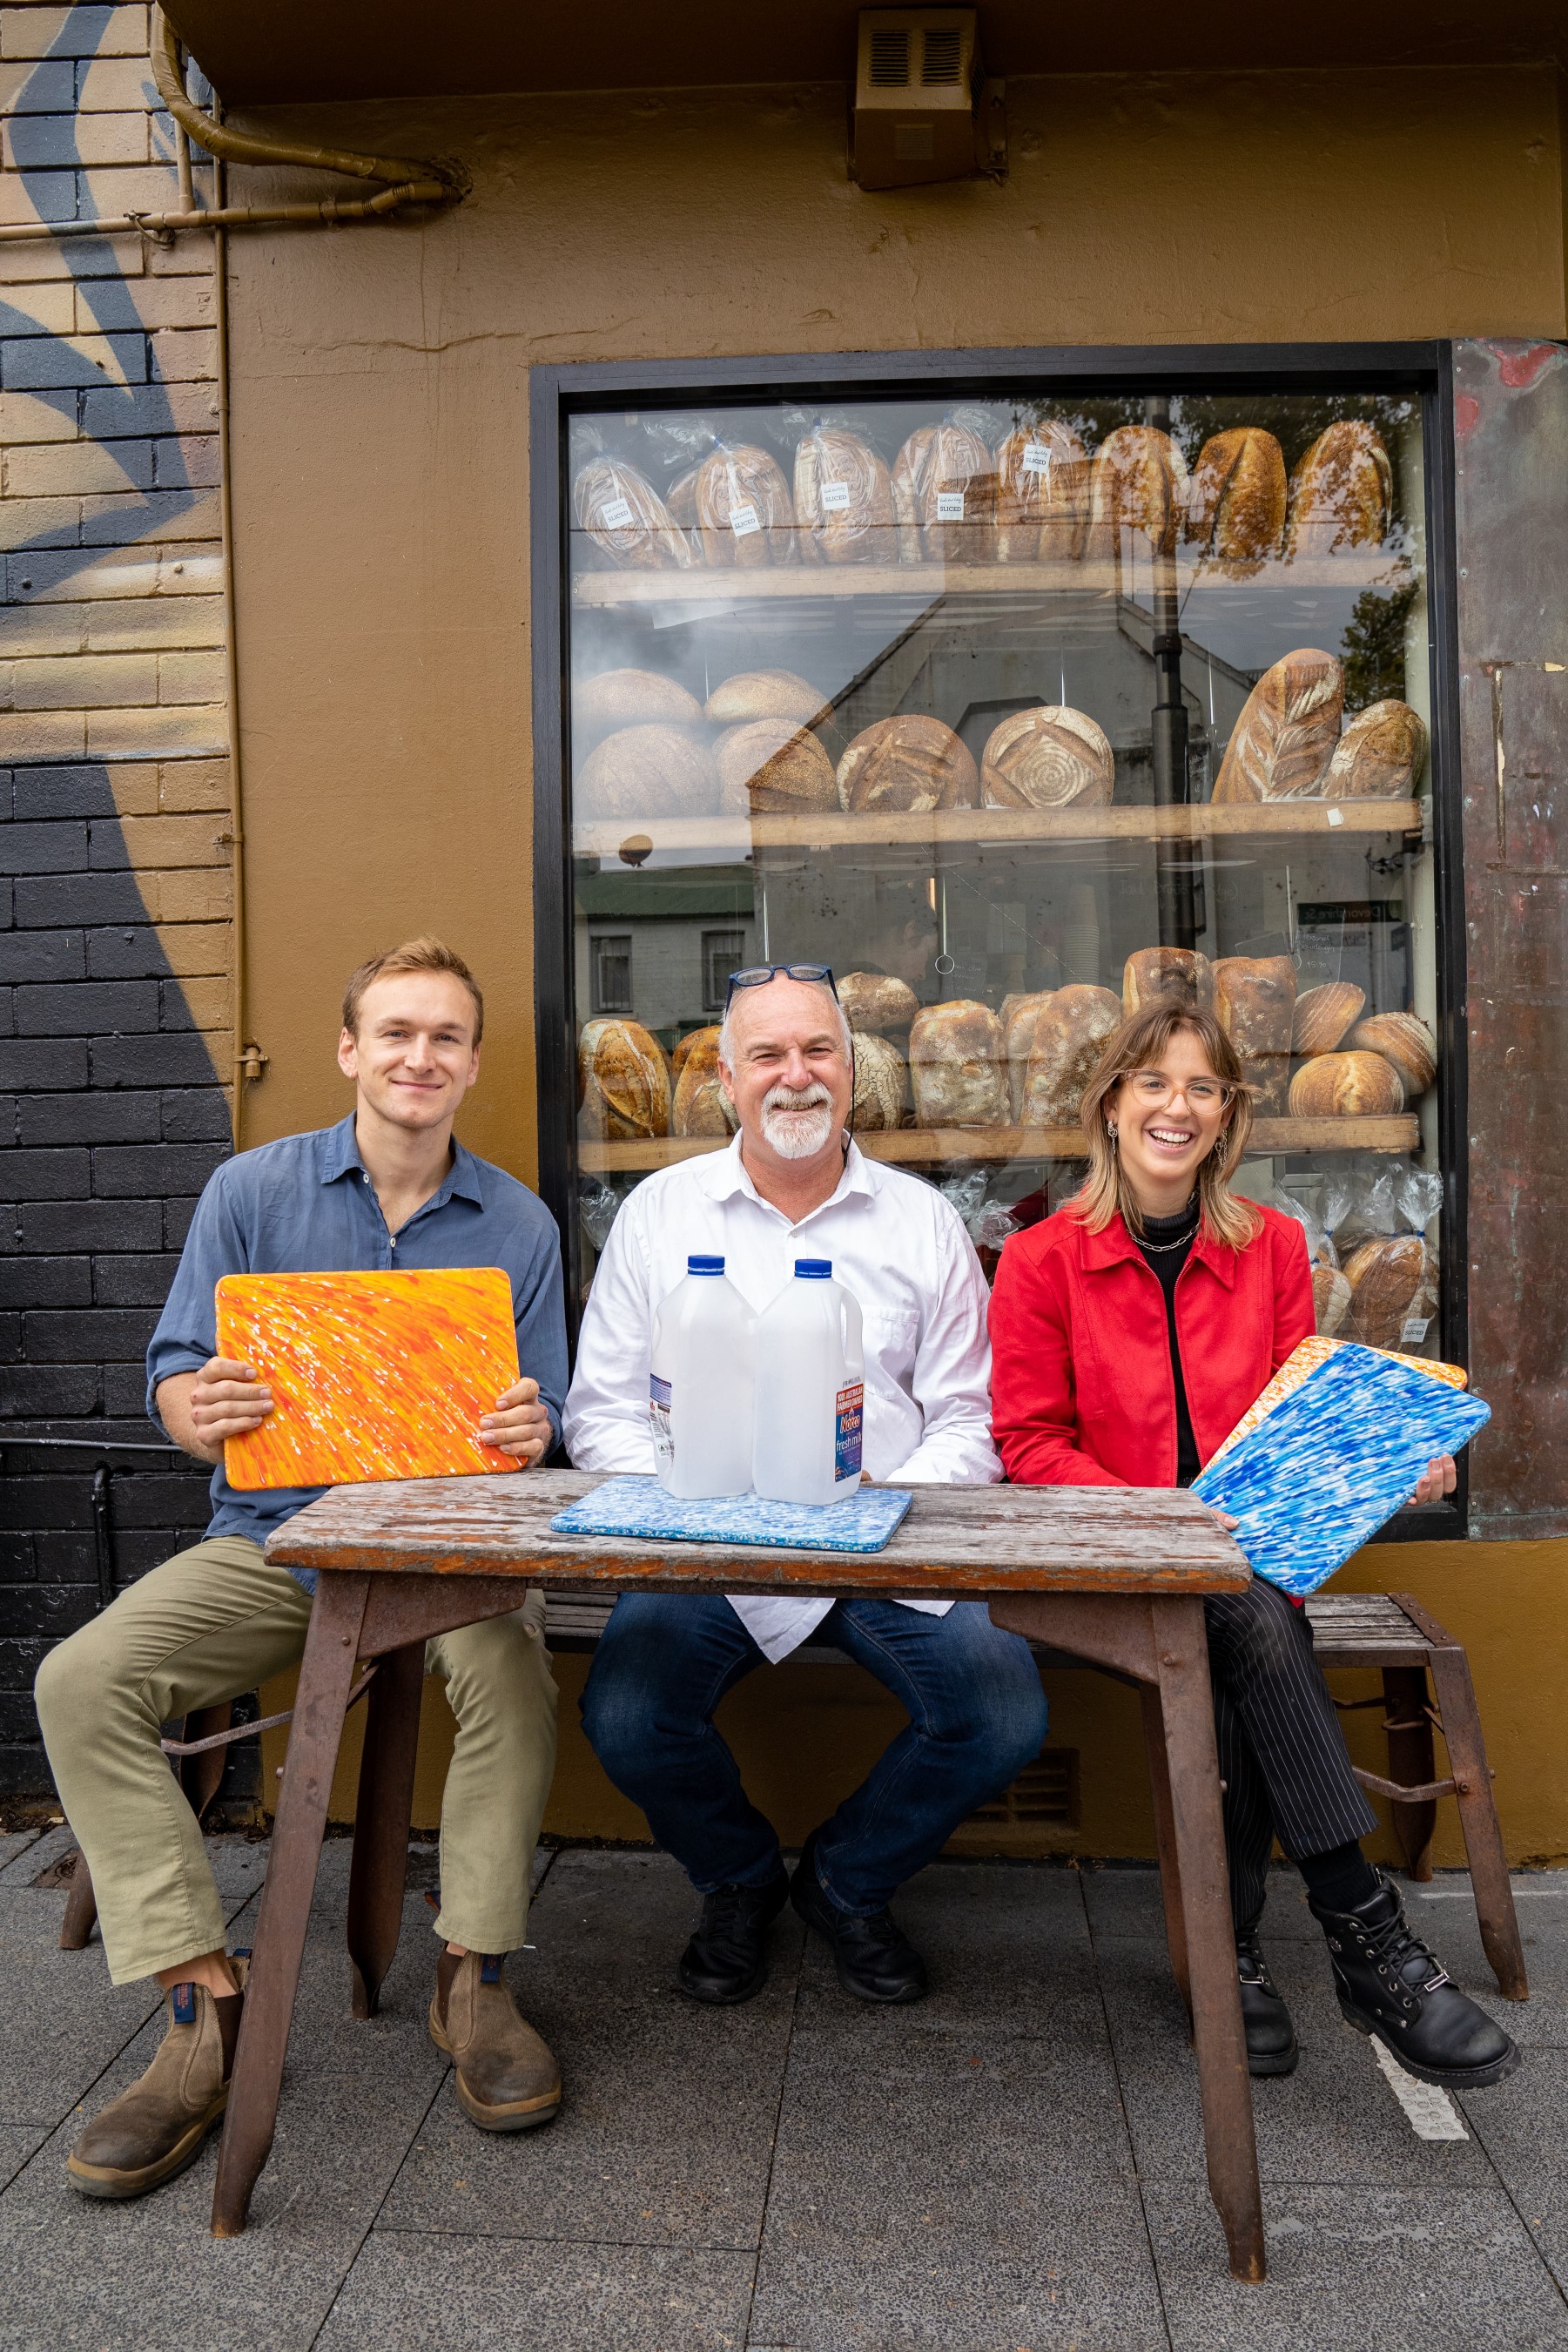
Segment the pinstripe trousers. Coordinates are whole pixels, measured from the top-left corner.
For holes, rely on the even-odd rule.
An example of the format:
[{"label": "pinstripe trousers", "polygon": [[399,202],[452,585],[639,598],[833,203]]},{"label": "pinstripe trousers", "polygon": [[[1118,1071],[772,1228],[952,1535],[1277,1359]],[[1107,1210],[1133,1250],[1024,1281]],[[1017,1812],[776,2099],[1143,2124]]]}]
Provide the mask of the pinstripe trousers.
[{"label": "pinstripe trousers", "polygon": [[1306,1611],[1294,1607],[1278,1588],[1256,1577],[1244,1591],[1210,1599],[1205,1603],[1220,1775],[1226,1785],[1223,1810],[1234,1918],[1239,1933],[1255,1926],[1264,1906],[1267,1870],[1275,1836],[1293,1862],[1359,1839],[1377,1826],[1377,1818],[1353,1773],[1340,1722],[1314,1654]]}]

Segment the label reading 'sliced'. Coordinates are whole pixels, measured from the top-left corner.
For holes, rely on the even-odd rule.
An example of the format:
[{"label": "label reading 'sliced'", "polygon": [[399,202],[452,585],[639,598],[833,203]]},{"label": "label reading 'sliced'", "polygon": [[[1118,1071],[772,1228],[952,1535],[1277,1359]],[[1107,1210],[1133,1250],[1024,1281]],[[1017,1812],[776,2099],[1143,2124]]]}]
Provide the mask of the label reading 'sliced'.
[{"label": "label reading 'sliced'", "polygon": [[601,527],[612,530],[620,530],[632,526],[634,521],[633,509],[625,499],[617,499],[605,506],[601,512]]},{"label": "label reading 'sliced'", "polygon": [[835,1417],[834,1482],[861,1474],[863,1414],[863,1383],[856,1383],[838,1391],[836,1398]]},{"label": "label reading 'sliced'", "polygon": [[756,507],[748,502],[731,506],[728,520],[732,533],[738,538],[758,531],[761,526]]},{"label": "label reading 'sliced'", "polygon": [[939,491],[936,496],[936,519],[938,522],[961,522],[965,517],[965,492],[961,491]]},{"label": "label reading 'sliced'", "polygon": [[656,1457],[667,1465],[674,1462],[674,1450],[671,1416],[672,1387],[669,1381],[651,1373],[649,1415]]},{"label": "label reading 'sliced'", "polygon": [[821,486],[820,499],[823,512],[840,512],[848,510],[851,505],[851,486],[848,482],[826,481]]},{"label": "label reading 'sliced'", "polygon": [[1035,442],[1026,444],[1022,454],[1021,470],[1025,473],[1047,477],[1047,486],[1051,469],[1053,454],[1049,446]]}]

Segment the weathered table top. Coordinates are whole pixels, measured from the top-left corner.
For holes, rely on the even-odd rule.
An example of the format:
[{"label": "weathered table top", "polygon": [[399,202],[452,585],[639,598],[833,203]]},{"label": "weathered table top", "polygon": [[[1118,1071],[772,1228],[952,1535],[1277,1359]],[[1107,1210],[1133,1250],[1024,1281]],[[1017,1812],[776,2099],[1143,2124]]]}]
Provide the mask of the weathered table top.
[{"label": "weathered table top", "polygon": [[553,1534],[550,1517],[603,1482],[599,1474],[534,1472],[337,1486],[285,1524],[267,1542],[267,1558],[284,1565],[326,1570],[514,1576],[556,1591],[649,1588],[829,1597],[858,1592],[893,1599],[956,1598],[1061,1591],[1198,1594],[1237,1589],[1250,1580],[1247,1559],[1203,1504],[1181,1489],[915,1486],[912,1508],[883,1552],[862,1555]]}]

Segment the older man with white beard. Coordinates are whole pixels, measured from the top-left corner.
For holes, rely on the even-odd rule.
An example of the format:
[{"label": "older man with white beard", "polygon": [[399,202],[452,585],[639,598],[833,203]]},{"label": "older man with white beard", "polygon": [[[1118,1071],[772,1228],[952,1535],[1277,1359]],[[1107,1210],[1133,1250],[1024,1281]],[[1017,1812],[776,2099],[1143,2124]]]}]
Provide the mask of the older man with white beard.
[{"label": "older man with white beard", "polygon": [[[836,1601],[642,1594],[621,1597],[600,1643],[581,1703],[587,1735],[612,1780],[642,1808],[658,1842],[683,1864],[703,1900],[700,1921],[676,1968],[680,1989],[707,2003],[742,2002],[765,1982],[767,1930],[788,1900],[829,1943],[843,1989],[867,2001],[912,2001],[925,1990],[925,1967],[887,1907],[896,1889],[936,1854],[959,1823],[1038,1754],[1046,1730],[1046,1704],[1028,1644],[995,1628],[982,1604],[852,1600]],[[871,1478],[903,1483],[994,1483],[1002,1474],[990,1439],[986,1282],[961,1220],[932,1184],[863,1158],[846,1131],[854,1089],[851,1035],[825,965],[760,966],[734,976],[718,1048],[722,1080],[740,1124],[728,1150],[668,1166],[634,1190],[621,1210],[594,1276],[563,1422],[564,1443],[579,1469],[652,1473],[649,1387],[653,1315],[696,1253],[723,1255],[728,1277],[758,1311],[790,1280],[797,1255],[826,1259],[862,1307],[866,1345],[862,1461]],[[712,1721],[723,1696],[757,1666],[779,1662],[817,1629],[895,1695],[910,1719],[862,1782],[806,1840],[793,1880],[785,1874],[777,1832],[745,1795],[736,1760]]]}]

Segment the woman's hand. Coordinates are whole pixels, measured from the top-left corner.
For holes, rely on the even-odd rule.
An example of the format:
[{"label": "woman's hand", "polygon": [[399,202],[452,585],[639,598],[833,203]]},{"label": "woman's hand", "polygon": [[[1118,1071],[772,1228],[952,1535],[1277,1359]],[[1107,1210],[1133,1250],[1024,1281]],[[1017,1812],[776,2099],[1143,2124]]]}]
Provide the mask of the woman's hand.
[{"label": "woman's hand", "polygon": [[497,1398],[494,1410],[481,1419],[478,1433],[481,1443],[515,1456],[521,1467],[531,1467],[549,1452],[552,1437],[548,1410],[539,1402],[538,1383],[531,1379],[523,1379]]},{"label": "woman's hand", "polygon": [[1241,1523],[1235,1517],[1213,1506],[1206,1506],[1209,1510],[1211,1515],[1226,1532],[1234,1533]]},{"label": "woman's hand", "polygon": [[1456,1463],[1451,1455],[1444,1454],[1429,1461],[1427,1471],[1417,1484],[1410,1499],[1415,1506],[1436,1503],[1455,1491],[1457,1481]]}]

